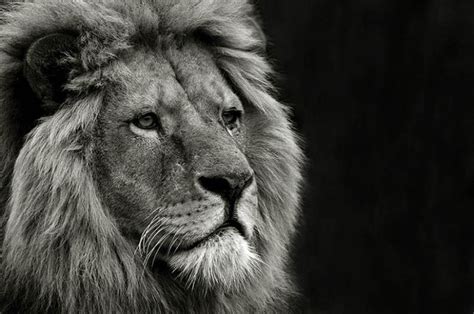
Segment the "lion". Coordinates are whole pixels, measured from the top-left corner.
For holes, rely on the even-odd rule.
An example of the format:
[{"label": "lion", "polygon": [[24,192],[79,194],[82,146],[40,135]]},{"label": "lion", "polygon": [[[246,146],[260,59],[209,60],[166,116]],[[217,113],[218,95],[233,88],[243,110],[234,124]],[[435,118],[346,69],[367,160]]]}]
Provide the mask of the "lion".
[{"label": "lion", "polygon": [[290,310],[295,291],[288,269],[290,248],[298,219],[303,153],[289,117],[289,109],[275,99],[271,68],[265,57],[265,40],[253,7],[247,0],[216,1],[212,0],[91,0],[61,1],[43,0],[12,4],[2,15],[0,34],[0,153],[2,157],[0,181],[0,212],[2,216],[1,293],[0,312],[133,313],[217,313],[284,312]]}]

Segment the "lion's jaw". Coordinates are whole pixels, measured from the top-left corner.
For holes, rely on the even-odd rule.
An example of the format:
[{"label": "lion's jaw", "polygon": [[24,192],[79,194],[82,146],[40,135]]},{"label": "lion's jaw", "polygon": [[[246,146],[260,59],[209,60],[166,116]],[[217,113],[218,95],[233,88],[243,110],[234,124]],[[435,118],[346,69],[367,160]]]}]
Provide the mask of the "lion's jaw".
[{"label": "lion's jaw", "polygon": [[[145,50],[122,64],[117,64],[112,71],[128,70],[120,76],[128,76],[128,85],[110,91],[104,109],[99,117],[95,147],[97,180],[106,204],[122,224],[122,228],[140,236],[137,252],[141,255],[146,266],[152,266],[157,259],[169,264],[177,281],[189,287],[198,286],[202,289],[239,290],[247,277],[257,269],[259,258],[253,244],[253,237],[257,216],[257,181],[245,155],[245,115],[238,131],[233,133],[222,124],[220,113],[230,107],[244,111],[243,106],[220,73],[208,52],[199,44],[192,42],[177,49],[172,45],[160,55],[148,55]],[[139,129],[134,123],[123,123],[149,111],[156,112],[160,120],[160,130]],[[127,89],[126,96],[119,96],[122,89]]]},{"label": "lion's jaw", "polygon": [[205,287],[213,290],[217,288],[228,292],[240,289],[248,278],[253,278],[260,262],[259,256],[252,247],[236,230],[225,230],[190,251],[179,252],[166,258],[167,262],[173,270],[178,273],[178,277],[183,278],[192,289],[196,284],[200,287]]}]

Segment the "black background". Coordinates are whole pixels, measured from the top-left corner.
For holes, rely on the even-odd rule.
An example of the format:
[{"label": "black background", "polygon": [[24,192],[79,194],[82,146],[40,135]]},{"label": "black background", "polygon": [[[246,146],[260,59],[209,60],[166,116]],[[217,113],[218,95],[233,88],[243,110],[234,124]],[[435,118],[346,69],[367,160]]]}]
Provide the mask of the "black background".
[{"label": "black background", "polygon": [[299,307],[294,311],[326,314],[365,313],[459,313],[474,314],[474,2],[456,0],[256,0],[269,41],[268,52],[282,78],[277,81],[284,102],[294,106],[294,119],[306,142],[305,149],[309,158],[306,169],[306,183],[301,230],[294,242],[293,269],[303,296]]},{"label": "black background", "polygon": [[474,39],[474,2],[439,0],[426,1],[378,0],[341,1],[333,0],[256,0],[269,41],[268,52],[282,78],[277,81],[283,102],[293,105],[296,124],[306,141],[305,147],[309,160],[305,173],[307,178],[301,232],[295,241],[294,270],[303,296],[299,311],[322,313],[474,313]]}]

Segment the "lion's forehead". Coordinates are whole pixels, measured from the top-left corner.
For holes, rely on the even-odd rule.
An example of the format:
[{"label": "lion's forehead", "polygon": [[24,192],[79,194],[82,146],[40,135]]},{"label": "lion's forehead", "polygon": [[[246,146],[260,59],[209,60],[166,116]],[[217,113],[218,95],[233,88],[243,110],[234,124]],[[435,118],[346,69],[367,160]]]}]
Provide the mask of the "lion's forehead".
[{"label": "lion's forehead", "polygon": [[131,101],[130,106],[157,106],[172,111],[183,107],[190,106],[206,111],[222,105],[229,107],[241,107],[240,101],[228,84],[219,69],[211,54],[198,44],[192,42],[180,47],[170,47],[163,51],[142,51],[132,55],[126,65],[128,76],[126,83],[129,91],[127,95]]}]

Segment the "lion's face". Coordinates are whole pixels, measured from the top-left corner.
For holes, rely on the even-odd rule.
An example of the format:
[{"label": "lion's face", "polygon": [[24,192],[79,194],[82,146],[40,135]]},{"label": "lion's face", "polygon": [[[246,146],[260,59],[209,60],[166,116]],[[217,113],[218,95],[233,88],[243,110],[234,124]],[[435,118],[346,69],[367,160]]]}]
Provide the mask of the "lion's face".
[{"label": "lion's face", "polygon": [[110,73],[119,73],[120,80],[108,90],[99,119],[94,147],[96,178],[105,204],[117,220],[124,233],[135,240],[146,264],[151,265],[156,259],[167,262],[176,275],[191,285],[198,284],[208,287],[239,288],[239,282],[252,272],[258,259],[253,243],[255,217],[257,213],[257,186],[253,170],[246,157],[247,115],[251,115],[251,109],[245,107],[221,74],[209,52],[198,43],[190,42],[181,46],[169,45],[159,54],[145,50],[135,52],[111,66]]}]

